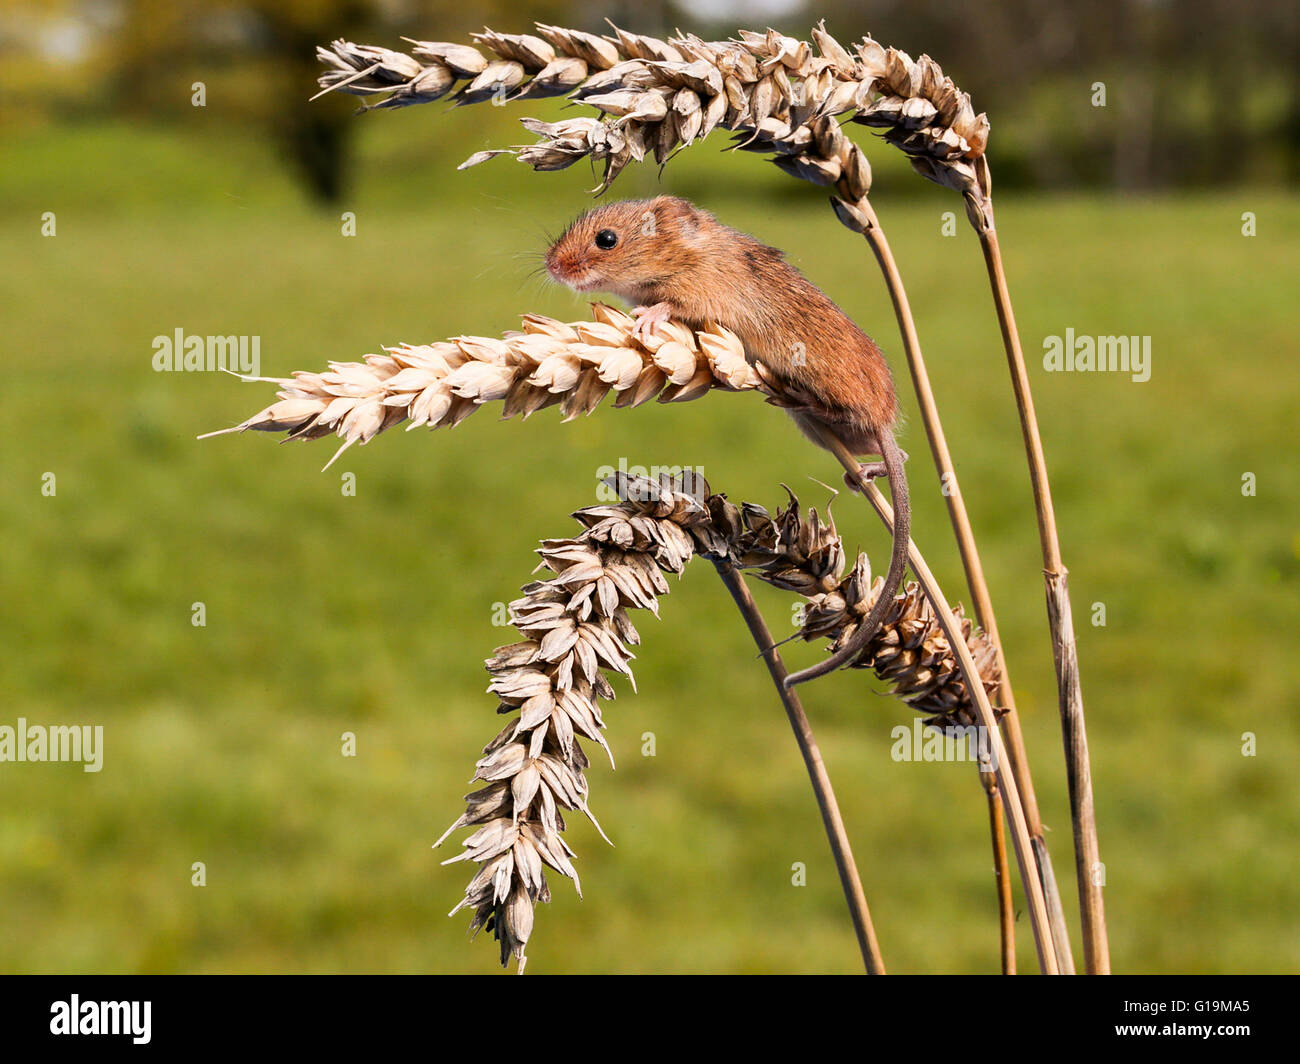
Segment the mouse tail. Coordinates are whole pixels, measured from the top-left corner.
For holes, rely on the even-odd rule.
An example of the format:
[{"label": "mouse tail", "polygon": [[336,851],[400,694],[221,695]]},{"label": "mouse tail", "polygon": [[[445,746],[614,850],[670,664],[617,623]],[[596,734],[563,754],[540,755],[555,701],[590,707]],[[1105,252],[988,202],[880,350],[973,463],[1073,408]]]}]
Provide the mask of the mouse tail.
[{"label": "mouse tail", "polygon": [[868,613],[843,647],[829,657],[815,665],[787,677],[784,686],[790,688],[828,674],[853,660],[877,631],[901,586],[907,566],[910,540],[910,503],[907,483],[903,470],[903,456],[891,432],[885,431],[879,434],[881,453],[890,484],[891,501],[894,512],[893,544],[889,570],[879,595]]}]

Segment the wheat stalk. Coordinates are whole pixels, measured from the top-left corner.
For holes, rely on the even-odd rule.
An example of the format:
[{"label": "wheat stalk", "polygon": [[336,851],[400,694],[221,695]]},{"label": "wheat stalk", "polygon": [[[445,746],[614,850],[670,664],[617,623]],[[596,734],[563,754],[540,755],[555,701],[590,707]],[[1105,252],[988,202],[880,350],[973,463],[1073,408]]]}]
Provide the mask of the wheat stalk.
[{"label": "wheat stalk", "polygon": [[1028,376],[994,222],[993,206],[986,180],[984,198],[977,202],[967,196],[968,214],[980,240],[1015,395],[1036,509],[1058,693],[1058,704],[1065,754],[1086,969],[1089,974],[1110,974],[1110,964],[1097,831],[1087,735],[1066,566],[1061,554],[1050,484]]},{"label": "wheat stalk", "polygon": [[[872,581],[866,556],[860,554],[849,576],[843,576],[844,551],[829,511],[824,523],[812,509],[804,519],[796,497],[787,489],[790,504],[773,519],[765,509],[749,503],[737,508],[719,494],[708,497],[713,526],[723,545],[701,542],[701,553],[709,553],[754,633],[800,743],[832,843],[869,972],[884,972],[863,898],[861,920],[853,906],[862,893],[846,838],[836,841],[843,826],[827,779],[824,799],[818,783],[825,770],[802,707],[784,683],[786,674],[766,627],[736,570],[742,565],[773,586],[803,595],[807,601],[799,633],[806,640],[829,636],[833,650],[846,642],[878,597],[884,580]],[[910,584],[897,595],[880,628],[849,665],[873,668],[914,711],[930,714],[923,723],[942,731],[969,727],[987,719],[981,706],[1005,683],[999,679],[1000,653],[986,633],[973,631],[959,604],[944,625],[931,607],[933,588],[924,597],[918,584]],[[1003,974],[1015,974],[1014,919],[997,773],[981,766],[980,779],[987,796],[997,891]],[[948,639],[961,637],[968,662],[978,663],[982,699],[973,700],[965,681],[965,667]],[[913,545],[914,561],[924,580],[933,581]],[[848,859],[839,861],[841,846]],[[693,531],[702,540],[702,528]]]},{"label": "wheat stalk", "polygon": [[634,407],[653,399],[666,403],[691,401],[714,389],[738,391],[767,387],[747,361],[739,339],[724,329],[694,331],[678,322],[658,323],[638,334],[635,319],[611,307],[593,303],[593,320],[564,323],[538,315],[525,315],[521,330],[497,338],[466,336],[427,345],[402,344],[365,357],[363,362],[332,362],[326,372],[297,371],[287,378],[241,378],[279,384],[278,401],[237,425],[199,438],[249,430],[288,432],[288,439],[313,439],[333,433],[345,441],[325,468],[355,443],[364,444],[388,428],[407,420],[410,427],[453,427],[488,402],[502,401],[502,417],[526,416],[557,404],[567,420],[592,412],[612,391],[616,407]]},{"label": "wheat stalk", "polygon": [[[744,564],[772,586],[802,594],[807,600],[799,634],[807,641],[824,635],[832,638],[832,652],[849,640],[859,621],[870,610],[884,585],[883,577],[872,581],[866,555],[860,555],[849,577],[842,576],[844,561],[842,542],[829,515],[823,524],[813,509],[804,520],[792,492],[789,506],[773,519],[766,510],[748,503],[737,509],[720,496],[709,499],[715,526],[723,528],[736,564]],[[897,597],[882,626],[848,667],[872,668],[878,677],[892,684],[894,693],[925,718],[925,724],[943,731],[974,726],[980,718],[962,678],[960,666],[930,604],[917,583],[909,583]],[[1003,807],[995,773],[981,767],[980,780],[987,799],[998,901],[1002,974],[1015,973],[1014,914],[1002,817]],[[988,698],[1006,689],[998,646],[987,632],[974,632],[959,603],[952,611],[977,667]],[[1000,717],[1007,710],[994,707]]]},{"label": "wheat stalk", "polygon": [[768,671],[777,695],[785,710],[812,784],[849,909],[867,973],[882,976],[886,971],[848,836],[820,749],[796,688],[787,683],[789,674],[779,653],[779,648],[740,571],[729,557],[714,555],[710,559],[747,625]]},{"label": "wheat stalk", "polygon": [[[999,790],[1006,795],[1006,807],[1042,974],[1057,974],[1061,972],[1047,899],[1047,889],[1039,872],[1038,856],[1029,833],[1025,807],[1012,771],[1008,771],[1009,756],[997,724],[996,714],[982,686],[972,684],[971,691],[976,713],[992,748]],[[969,679],[979,675],[973,658],[955,623],[943,592],[915,543],[908,541],[908,560],[954,651],[963,675]],[[896,528],[892,508],[873,481],[866,477],[859,462],[837,436],[822,433],[822,441],[842,465],[850,482],[871,504],[892,536]]]},{"label": "wheat stalk", "polygon": [[[864,198],[855,205],[855,218],[868,224],[863,234],[875,253],[893,302],[923,422],[953,528],[976,618],[985,630],[997,656],[1002,679],[1001,700],[1007,712],[1001,720],[1012,768],[1019,788],[1039,874],[1048,908],[1058,965],[1066,975],[1074,972],[1068,931],[1040,815],[1011,682],[983,566],[936,403],[907,296],[892,250],[870,202]],[[1003,931],[1009,929],[1003,905]],[[990,800],[1001,804],[1000,797],[990,792]],[[999,892],[1000,903],[1005,901],[1005,892]],[[1003,967],[1013,972],[1013,963]]]}]

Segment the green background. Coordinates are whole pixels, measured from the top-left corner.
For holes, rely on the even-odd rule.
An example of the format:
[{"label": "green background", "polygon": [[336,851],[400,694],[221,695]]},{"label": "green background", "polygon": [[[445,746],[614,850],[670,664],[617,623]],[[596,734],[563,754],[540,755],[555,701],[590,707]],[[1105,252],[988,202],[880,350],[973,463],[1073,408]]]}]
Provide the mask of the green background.
[{"label": "green background", "polygon": [[[357,358],[383,344],[504,331],[526,311],[581,318],[585,304],[536,274],[546,240],[589,201],[590,169],[538,175],[505,158],[461,174],[454,164],[474,150],[518,141],[517,116],[549,109],[432,106],[359,118],[358,183],[336,211],[308,208],[263,143],[234,137],[205,111],[174,125],[96,120],[27,128],[7,138],[0,173],[0,288],[5,352],[0,636],[4,722],[103,724],[105,768],[0,763],[0,970],[12,972],[496,972],[492,942],[464,940],[465,915],[446,919],[469,874],[428,847],[457,816],[479,749],[500,727],[480,662],[513,633],[491,621],[529,575],[538,538],[570,535],[604,464],[695,465],[730,498],[779,505],[783,482],[820,509],[837,469],[756,396],[715,394],[691,404],[502,423],[490,407],[451,432],[389,432],[322,475],[331,440],[281,447],[264,434],[195,440],[268,404],[274,388],[212,373],[154,373],[152,337],[173,332],[258,335],[267,375]],[[1297,959],[1297,571],[1294,354],[1300,200],[1278,190],[1246,188],[1153,196],[1009,194],[998,199],[999,230],[1033,379],[1076,614],[1114,968],[1131,972],[1294,971]],[[852,972],[861,966],[803,765],[747,635],[710,567],[696,562],[641,630],[635,696],[624,682],[606,714],[618,771],[593,756],[590,800],[615,849],[577,816],[569,826],[586,897],[556,875],[529,948],[531,972]],[[1068,814],[1036,531],[1016,416],[978,246],[954,196],[902,173],[891,149],[867,145],[885,179],[874,201],[899,258],[993,591],[1058,876],[1077,930]],[[900,972],[996,971],[997,927],[983,796],[970,765],[892,762],[890,730],[911,713],[857,672],[807,688],[806,702],[839,794],[888,968]],[[613,195],[682,193],[780,248],[882,343],[900,379],[917,540],[952,600],[968,600],[886,295],[867,247],[836,223],[822,196],[751,155],[722,155],[719,137],[669,164],[628,170]],[[1042,339],[1063,332],[1152,336],[1152,379],[1041,372]],[[883,565],[888,545],[865,505],[843,497],[835,509],[847,543]],[[791,631],[791,600],[762,587],[756,593],[778,635]],[[1020,963],[1033,969],[1032,939],[1020,918]],[[790,645],[791,665],[811,663],[815,649]],[[341,236],[341,210],[356,212],[356,237]],[[356,733],[357,757],[340,756],[342,733]],[[194,861],[206,863],[207,886],[190,885]],[[55,212],[58,236],[40,234],[45,211]],[[206,627],[191,625],[192,603],[206,604]]]}]

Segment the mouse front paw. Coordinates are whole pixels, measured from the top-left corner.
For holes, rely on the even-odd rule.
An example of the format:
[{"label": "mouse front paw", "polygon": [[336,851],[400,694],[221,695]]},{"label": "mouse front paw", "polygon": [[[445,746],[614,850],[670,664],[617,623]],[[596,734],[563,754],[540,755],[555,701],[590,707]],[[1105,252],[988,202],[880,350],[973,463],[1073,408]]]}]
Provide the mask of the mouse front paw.
[{"label": "mouse front paw", "polygon": [[671,307],[667,303],[661,302],[648,306],[639,306],[632,309],[631,313],[637,320],[632,332],[633,338],[640,341],[648,337],[657,324],[665,324],[672,319]]}]

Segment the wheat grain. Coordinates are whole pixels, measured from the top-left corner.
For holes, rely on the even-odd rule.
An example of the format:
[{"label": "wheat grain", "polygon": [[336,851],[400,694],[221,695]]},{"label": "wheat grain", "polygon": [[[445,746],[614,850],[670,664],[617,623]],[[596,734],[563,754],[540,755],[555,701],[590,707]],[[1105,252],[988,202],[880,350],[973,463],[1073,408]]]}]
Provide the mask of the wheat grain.
[{"label": "wheat grain", "polygon": [[823,22],[811,32],[816,47],[770,30],[762,34],[741,30],[737,39],[710,43],[687,33],[663,41],[613,28],[612,35],[601,36],[539,23],[536,36],[500,34],[490,30],[473,36],[493,57],[467,46],[415,41],[411,56],[340,40],[317,52],[330,69],[319,79],[324,92],[336,88],[363,95],[388,94],[376,107],[398,107],[442,97],[457,79],[471,79],[456,98],[458,103],[567,94],[599,112],[600,118],[576,118],[550,124],[526,118],[523,125],[540,138],[535,144],[475,153],[461,167],[472,166],[501,154],[513,154],[539,171],[561,169],[587,156],[604,162],[602,192],[628,163],[653,156],[659,163],[719,127],[737,132],[736,146],[773,155],[773,163],[794,176],[836,189],[836,215],[861,232],[870,221],[856,207],[870,190],[871,170],[863,151],[843,134],[835,117],[852,113],[852,121],[880,130],[887,141],[905,153],[918,174],[965,194],[973,221],[989,195],[989,174],[982,161],[989,133],[989,121],[928,55],[917,59],[867,37],[848,49],[826,32]]},{"label": "wheat grain", "polygon": [[410,427],[453,427],[485,403],[502,401],[502,418],[527,415],[558,404],[567,420],[592,412],[611,391],[617,407],[634,407],[651,400],[684,403],[715,389],[739,391],[768,387],[746,360],[743,346],[735,335],[721,328],[695,331],[677,322],[658,323],[638,334],[635,319],[611,307],[593,303],[593,320],[565,323],[538,315],[525,315],[521,330],[497,338],[465,336],[427,345],[402,344],[365,357],[363,362],[331,362],[326,372],[297,371],[288,378],[242,378],[279,384],[278,401],[237,425],[199,437],[251,430],[287,432],[290,439],[311,439],[334,434],[345,440],[326,467],[355,442],[363,444],[399,422],[410,421]]},{"label": "wheat grain", "polygon": [[[510,604],[510,618],[524,639],[498,649],[487,665],[500,713],[517,714],[484,749],[474,777],[487,785],[466,796],[467,809],[434,846],[462,826],[476,828],[448,864],[470,859],[479,865],[455,911],[472,908],[471,933],[487,927],[498,938],[503,965],[514,955],[522,971],[536,904],[551,899],[543,865],[579,883],[572,852],[562,837],[565,810],[590,814],[581,737],[599,744],[611,758],[599,701],[615,697],[609,674],[632,676],[630,664],[640,638],[628,615],[635,608],[658,613],[658,599],[670,590],[663,573],[680,574],[695,554],[728,559],[774,585],[804,594],[810,602],[804,637],[846,640],[884,581],[872,584],[864,556],[845,577],[843,546],[832,521],[822,523],[814,511],[803,517],[796,498],[774,518],[755,505],[734,506],[698,476],[654,479],[617,475],[606,482],[619,494],[619,503],[584,508],[573,515],[584,527],[576,537],[543,541],[538,553],[551,576],[524,586],[523,596]],[[875,669],[905,702],[937,727],[974,723],[975,717],[950,648],[914,585],[899,595],[881,630],[852,664]],[[989,691],[999,685],[992,650],[956,609],[958,617]]]},{"label": "wheat grain", "polygon": [[[846,575],[844,547],[830,515],[822,522],[814,508],[804,516],[793,493],[787,506],[773,517],[763,508],[749,502],[738,508],[719,495],[709,498],[713,527],[723,529],[733,562],[771,585],[803,596],[807,600],[799,633],[806,640],[829,638],[831,653],[847,643],[876,600],[884,584],[883,578],[872,578],[868,557],[861,553]],[[979,723],[956,658],[930,604],[916,583],[910,583],[896,596],[879,629],[848,666],[852,668],[872,668],[910,708],[925,716],[924,723],[942,729]],[[1002,680],[995,649],[986,635],[974,627],[959,603],[952,610],[974,659],[986,692],[993,698]]]},{"label": "wheat grain", "polygon": [[510,604],[511,621],[525,639],[499,649],[486,665],[492,677],[489,689],[499,700],[501,713],[518,713],[485,749],[474,776],[488,785],[467,796],[467,809],[435,846],[460,826],[477,828],[463,843],[464,852],[445,863],[471,859],[480,865],[453,914],[466,906],[474,909],[471,932],[487,927],[499,941],[503,966],[514,955],[522,972],[536,903],[550,900],[543,864],[572,879],[581,894],[572,852],[562,838],[564,810],[579,810],[589,817],[585,771],[589,763],[576,738],[581,737],[600,744],[609,755],[599,701],[615,697],[605,673],[630,675],[631,648],[641,641],[627,614],[632,609],[657,610],[657,598],[669,590],[662,573],[680,573],[694,552],[688,525],[708,519],[708,510],[691,494],[646,480],[619,505],[588,508],[577,515],[586,527],[578,537],[544,541],[538,553],[551,576],[523,587],[524,596]]}]

